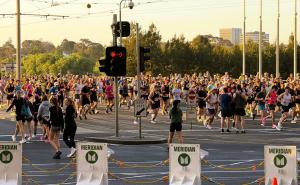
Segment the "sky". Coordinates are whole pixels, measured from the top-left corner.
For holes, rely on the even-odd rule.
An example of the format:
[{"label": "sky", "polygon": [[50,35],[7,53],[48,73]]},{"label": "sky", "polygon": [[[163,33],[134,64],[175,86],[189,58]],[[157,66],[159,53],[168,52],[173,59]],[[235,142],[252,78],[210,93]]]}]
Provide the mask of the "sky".
[{"label": "sky", "polygon": [[[70,16],[64,19],[57,17],[50,17],[22,15],[21,40],[38,40],[49,41],[58,46],[63,39],[78,41],[82,38],[86,38],[104,45],[110,45],[112,38],[111,29],[110,27],[114,13],[118,14],[120,0],[21,0],[21,13],[44,14]],[[191,40],[199,34],[203,35],[210,34],[219,36],[219,28],[242,28],[243,24],[243,0],[133,0],[135,7],[131,9],[122,6],[122,21],[137,22],[142,26],[142,29],[147,29],[150,24],[154,23],[162,36],[163,41],[170,39],[175,35],[179,35],[183,34],[187,40]],[[280,0],[280,41],[284,43],[288,43],[288,38],[294,29],[294,0]],[[270,42],[274,44],[276,35],[277,9],[277,0],[263,0],[263,31],[270,33]],[[259,29],[260,0],[246,0],[246,31],[255,31]],[[15,44],[16,36],[16,20],[14,16],[0,16],[0,45],[11,39]],[[16,0],[0,0],[0,14],[8,14],[15,13],[16,9]],[[87,8],[87,3],[91,4],[91,8]],[[299,10],[300,2],[299,0],[297,9]],[[123,5],[128,4],[124,1]]]}]

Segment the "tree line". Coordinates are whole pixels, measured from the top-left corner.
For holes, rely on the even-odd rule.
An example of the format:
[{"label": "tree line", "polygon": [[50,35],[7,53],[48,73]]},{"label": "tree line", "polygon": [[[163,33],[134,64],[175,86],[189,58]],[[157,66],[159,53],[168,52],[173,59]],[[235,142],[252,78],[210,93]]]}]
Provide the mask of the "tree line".
[{"label": "tree line", "polygon": [[[174,73],[188,74],[197,73],[208,71],[214,74],[228,72],[237,78],[242,72],[242,46],[227,46],[215,44],[211,44],[206,36],[199,35],[189,41],[182,35],[176,36],[166,41],[162,41],[162,37],[156,26],[153,23],[149,28],[140,33],[141,42],[141,46],[150,48],[150,52],[151,60],[146,63],[146,69],[145,73],[156,75],[160,74],[167,75]],[[27,75],[42,74],[52,74],[63,73],[81,74],[92,73],[99,74],[99,65],[98,60],[105,55],[105,46],[99,43],[95,43],[87,39],[82,39],[78,42],[71,41],[64,39],[60,45],[56,46],[50,42],[38,40],[26,40],[22,42],[22,72]],[[289,44],[280,44],[280,68],[281,74],[284,78],[293,72],[293,34],[289,38]],[[127,50],[127,72],[128,76],[132,76],[136,75],[136,27],[132,26],[130,36],[122,41]],[[246,74],[256,74],[258,70],[258,44],[252,41],[248,41],[246,45]],[[276,47],[275,44],[264,44],[263,49],[263,72],[267,72],[271,74],[275,74],[275,62],[276,56],[275,51]],[[15,54],[16,50],[10,39],[0,47],[0,64],[15,62]],[[300,66],[300,62],[298,62],[298,69]]]}]

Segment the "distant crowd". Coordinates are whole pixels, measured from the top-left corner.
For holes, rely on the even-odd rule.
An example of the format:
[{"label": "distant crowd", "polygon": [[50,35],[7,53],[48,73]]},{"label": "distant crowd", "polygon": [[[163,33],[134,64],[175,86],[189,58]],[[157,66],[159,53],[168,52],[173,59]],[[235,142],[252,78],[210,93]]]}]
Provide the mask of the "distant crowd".
[{"label": "distant crowd", "polygon": [[[154,124],[158,123],[159,113],[163,115],[169,114],[172,123],[170,127],[171,138],[169,139],[171,143],[174,132],[178,132],[182,142],[181,130],[182,116],[180,109],[180,102],[189,102],[189,94],[196,94],[198,121],[203,123],[207,129],[211,129],[216,116],[220,117],[220,133],[235,131],[237,133],[246,133],[245,116],[249,116],[255,119],[256,115],[260,115],[260,123],[262,127],[266,126],[266,120],[271,119],[271,127],[280,131],[289,116],[293,123],[297,123],[297,117],[300,111],[300,87],[299,78],[294,79],[293,74],[285,80],[266,74],[261,78],[254,76],[242,75],[238,78],[233,78],[227,73],[220,75],[213,75],[207,73],[188,75],[172,74],[168,76],[157,75],[159,76],[142,75],[139,90],[137,77],[129,78],[122,77],[118,79],[118,95],[120,99],[119,105],[114,105],[114,78],[89,75],[80,76],[76,75],[60,75],[54,76],[48,75],[27,77],[25,80],[19,81],[9,77],[3,77],[0,81],[0,101],[7,106],[7,111],[14,109],[16,115],[17,127],[11,139],[15,141],[19,132],[22,136],[21,143],[25,143],[35,137],[39,124],[43,129],[43,140],[50,143],[56,152],[54,158],[60,158],[59,134],[62,130],[64,140],[71,150],[68,156],[72,157],[76,151],[74,139],[76,131],[76,119],[88,119],[88,115],[100,113],[99,105],[105,105],[105,113],[108,114],[113,111],[113,106],[125,106],[130,109],[140,90],[141,98],[146,100],[148,109],[147,111],[150,115],[150,123]],[[276,121],[275,112],[281,112],[281,117]]]}]

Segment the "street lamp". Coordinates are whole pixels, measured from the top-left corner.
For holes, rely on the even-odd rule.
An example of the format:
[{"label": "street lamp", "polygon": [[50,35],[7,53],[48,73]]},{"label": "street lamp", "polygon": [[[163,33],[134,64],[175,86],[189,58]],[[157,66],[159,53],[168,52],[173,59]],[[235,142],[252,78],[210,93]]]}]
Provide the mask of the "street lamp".
[{"label": "street lamp", "polygon": [[[127,1],[125,0],[121,0],[119,6],[119,22],[120,26],[119,24],[120,30],[120,46],[122,46],[122,24],[121,13],[122,7],[121,9],[122,2]],[[131,1],[133,0],[130,0],[128,4],[128,7],[131,9],[133,9],[134,5],[135,4]]]}]

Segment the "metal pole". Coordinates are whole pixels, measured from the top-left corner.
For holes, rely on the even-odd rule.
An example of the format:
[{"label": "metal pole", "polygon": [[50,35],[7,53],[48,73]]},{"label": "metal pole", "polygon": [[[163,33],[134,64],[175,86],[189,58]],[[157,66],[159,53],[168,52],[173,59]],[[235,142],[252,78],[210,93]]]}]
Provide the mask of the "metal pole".
[{"label": "metal pole", "polygon": [[280,76],[280,54],[279,47],[280,43],[279,38],[280,28],[279,30],[280,22],[280,0],[278,0],[278,9],[277,24],[277,33],[276,48],[276,77],[279,78]]},{"label": "metal pole", "polygon": [[21,28],[20,21],[21,23],[20,14],[20,0],[17,0],[16,3],[16,8],[17,14],[16,12],[17,18],[17,40],[16,57],[16,76],[17,80],[21,80]]},{"label": "metal pole", "polygon": [[121,10],[122,10],[121,5],[124,0],[121,0],[120,4],[119,5],[119,19],[120,33],[120,41],[119,39],[120,43],[119,43],[121,47],[122,45],[122,25]]},{"label": "metal pole", "polygon": [[246,45],[246,0],[244,0],[244,15],[243,30],[243,65],[242,74],[245,75],[246,73],[246,47],[245,49]]},{"label": "metal pole", "polygon": [[[118,100],[119,96],[118,98],[118,79],[115,75],[114,80],[114,84],[115,100],[115,115],[116,125],[115,136],[118,137],[119,137],[119,126],[118,111],[119,111],[118,106],[119,108],[118,103],[119,101]],[[113,46],[117,46],[117,38],[113,30]],[[113,24],[114,26],[117,22],[117,14],[114,14],[113,17]]]},{"label": "metal pole", "polygon": [[295,0],[295,26],[294,30],[295,28],[294,33],[294,79],[296,79],[297,75],[297,0]]},{"label": "metal pole", "polygon": [[[139,32],[139,25],[140,24],[136,23],[136,48],[137,64],[137,90],[138,94],[137,99],[140,99],[141,97],[140,87],[141,85],[141,80],[140,63],[140,42],[139,35],[140,37]],[[142,136],[142,128],[141,117],[138,117],[139,123],[139,137],[141,140]]]},{"label": "metal pole", "polygon": [[259,40],[259,77],[261,80],[262,74],[262,0],[260,0],[260,25]]}]

